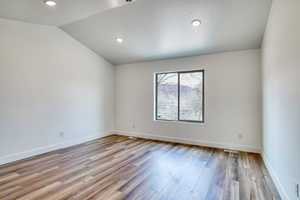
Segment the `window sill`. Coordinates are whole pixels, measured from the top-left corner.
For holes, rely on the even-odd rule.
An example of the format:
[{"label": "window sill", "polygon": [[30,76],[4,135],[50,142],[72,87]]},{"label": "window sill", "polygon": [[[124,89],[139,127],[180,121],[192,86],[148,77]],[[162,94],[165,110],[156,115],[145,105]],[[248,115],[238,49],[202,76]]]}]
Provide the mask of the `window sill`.
[{"label": "window sill", "polygon": [[205,121],[189,121],[179,120],[181,121],[177,120],[166,120],[158,119],[154,119],[154,122],[168,123],[172,123],[187,124],[196,124],[205,125]]}]

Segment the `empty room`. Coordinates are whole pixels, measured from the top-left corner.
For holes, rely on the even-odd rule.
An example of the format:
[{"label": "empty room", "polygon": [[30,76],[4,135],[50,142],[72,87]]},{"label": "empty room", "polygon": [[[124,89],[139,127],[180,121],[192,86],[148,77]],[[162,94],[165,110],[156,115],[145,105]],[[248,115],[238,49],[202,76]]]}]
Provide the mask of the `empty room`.
[{"label": "empty room", "polygon": [[300,0],[0,0],[0,200],[300,200]]}]

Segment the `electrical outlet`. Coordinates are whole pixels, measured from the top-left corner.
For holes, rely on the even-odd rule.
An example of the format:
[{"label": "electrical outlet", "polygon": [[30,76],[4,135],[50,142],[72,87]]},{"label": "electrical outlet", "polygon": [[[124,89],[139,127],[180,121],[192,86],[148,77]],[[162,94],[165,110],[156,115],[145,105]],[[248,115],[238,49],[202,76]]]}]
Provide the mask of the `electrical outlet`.
[{"label": "electrical outlet", "polygon": [[59,135],[59,136],[63,138],[65,135],[65,133],[64,132],[60,132]]},{"label": "electrical outlet", "polygon": [[237,136],[239,140],[242,140],[244,136],[243,135],[242,133],[238,133],[238,136]]}]

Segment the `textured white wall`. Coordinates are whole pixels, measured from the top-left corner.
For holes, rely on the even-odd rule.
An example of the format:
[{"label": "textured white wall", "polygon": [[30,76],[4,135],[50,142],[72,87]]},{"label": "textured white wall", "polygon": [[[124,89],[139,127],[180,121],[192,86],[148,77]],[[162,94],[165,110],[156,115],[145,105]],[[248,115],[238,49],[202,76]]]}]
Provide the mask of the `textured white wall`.
[{"label": "textured white wall", "polygon": [[263,124],[263,149],[264,157],[268,164],[274,179],[284,198],[293,200],[296,199],[295,184],[300,182],[300,158],[299,154],[300,150],[300,80],[300,26],[299,22],[300,16],[300,0],[273,0],[273,4],[270,15],[268,25],[266,31],[262,50],[263,54],[263,100],[264,113]]},{"label": "textured white wall", "polygon": [[[176,139],[195,142],[212,146],[227,147],[251,151],[259,151],[261,147],[261,50],[246,50],[208,55],[140,63],[117,66],[116,71],[116,129],[125,134],[151,135],[155,137]],[[168,122],[153,121],[154,109],[154,96],[153,74],[156,72],[201,69],[205,68],[205,124]],[[237,137],[242,134],[242,138]]]},{"label": "textured white wall", "polygon": [[[114,124],[114,67],[103,59],[73,39],[61,30],[55,27],[30,24],[14,21],[0,19],[0,163],[6,162],[41,152],[84,141],[90,138],[100,137],[113,128]],[[65,131],[65,137],[60,137],[60,131]]]}]

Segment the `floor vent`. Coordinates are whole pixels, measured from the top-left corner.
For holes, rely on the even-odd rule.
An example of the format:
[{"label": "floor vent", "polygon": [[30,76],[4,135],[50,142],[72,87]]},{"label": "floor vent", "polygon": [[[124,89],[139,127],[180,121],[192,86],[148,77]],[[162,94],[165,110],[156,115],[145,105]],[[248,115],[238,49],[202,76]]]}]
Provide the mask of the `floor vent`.
[{"label": "floor vent", "polygon": [[225,149],[224,148],[224,152],[229,153],[238,154],[239,152],[235,150]]}]

